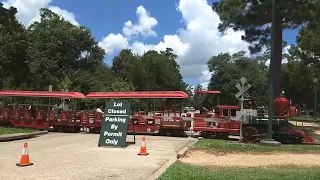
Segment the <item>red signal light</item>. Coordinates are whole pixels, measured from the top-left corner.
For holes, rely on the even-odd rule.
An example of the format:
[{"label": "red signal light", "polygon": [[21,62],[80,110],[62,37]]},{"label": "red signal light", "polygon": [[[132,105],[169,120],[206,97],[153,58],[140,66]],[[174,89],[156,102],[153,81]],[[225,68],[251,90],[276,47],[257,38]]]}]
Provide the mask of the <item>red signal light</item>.
[{"label": "red signal light", "polygon": [[252,105],[252,101],[248,101],[248,104],[251,105]]}]

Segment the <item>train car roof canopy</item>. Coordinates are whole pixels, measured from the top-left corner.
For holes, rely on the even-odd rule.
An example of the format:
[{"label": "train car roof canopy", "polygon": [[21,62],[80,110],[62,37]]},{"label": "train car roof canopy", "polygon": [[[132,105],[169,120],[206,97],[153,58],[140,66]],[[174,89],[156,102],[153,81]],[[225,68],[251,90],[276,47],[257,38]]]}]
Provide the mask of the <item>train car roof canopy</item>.
[{"label": "train car roof canopy", "polygon": [[189,97],[185,92],[181,91],[137,91],[135,92],[91,92],[85,97],[88,98],[183,98],[185,99]]},{"label": "train car roof canopy", "polygon": [[57,91],[53,92],[45,91],[27,91],[9,90],[3,90],[1,91],[0,92],[0,96],[5,96],[28,97],[48,97],[65,98],[85,98],[85,95],[81,93],[77,92],[63,92]]},{"label": "train car roof canopy", "polygon": [[221,94],[221,92],[217,90],[210,91],[202,90],[197,90],[196,89],[195,94]]}]

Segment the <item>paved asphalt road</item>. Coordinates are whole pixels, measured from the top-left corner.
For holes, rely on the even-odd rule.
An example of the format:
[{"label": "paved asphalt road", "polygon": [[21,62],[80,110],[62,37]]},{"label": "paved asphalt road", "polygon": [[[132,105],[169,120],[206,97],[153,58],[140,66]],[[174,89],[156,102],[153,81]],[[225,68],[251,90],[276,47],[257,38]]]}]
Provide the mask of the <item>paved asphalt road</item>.
[{"label": "paved asphalt road", "polygon": [[[106,148],[97,146],[99,135],[86,133],[51,133],[39,137],[30,139],[7,142],[0,142],[0,180],[18,180],[22,179],[31,180],[42,180],[61,179],[66,180],[70,179],[75,180],[108,180],[112,179],[123,180],[143,180],[149,177],[165,163],[175,156],[178,151],[182,148],[190,141],[195,141],[195,138],[164,137],[160,136],[145,136],[147,146],[148,156],[138,156],[141,144],[141,136],[136,136],[136,143],[125,148]],[[30,160],[34,165],[26,167],[20,167],[16,166],[20,159],[24,142],[28,142]],[[127,141],[133,141],[133,135],[128,135]]]}]

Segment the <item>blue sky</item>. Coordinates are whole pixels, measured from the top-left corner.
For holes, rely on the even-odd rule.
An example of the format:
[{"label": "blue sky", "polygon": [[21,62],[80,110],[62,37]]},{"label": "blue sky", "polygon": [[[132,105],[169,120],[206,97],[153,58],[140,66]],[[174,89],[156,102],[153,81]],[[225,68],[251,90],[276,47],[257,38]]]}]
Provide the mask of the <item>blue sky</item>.
[{"label": "blue sky", "polygon": [[[215,34],[217,30],[218,19],[209,8],[213,0],[165,0],[159,1],[141,0],[137,1],[119,0],[91,0],[90,2],[82,0],[75,1],[55,0],[40,0],[33,2],[30,0],[7,0],[6,2],[10,5],[16,6],[22,13],[17,16],[23,21],[30,21],[38,12],[39,8],[44,7],[55,7],[59,9],[67,12],[74,15],[75,21],[90,28],[94,37],[97,41],[101,41],[104,48],[109,49],[107,59],[106,57],[107,64],[111,64],[112,57],[118,53],[122,47],[129,48],[138,53],[150,49],[154,49],[158,50],[165,46],[172,46],[180,57],[178,61],[181,67],[182,74],[186,82],[193,84],[202,83],[207,84],[210,74],[205,67],[206,62],[211,56],[221,52],[232,52],[247,49],[248,44],[241,42],[240,38],[241,34],[230,35],[223,38],[216,35],[210,35],[207,33]],[[139,5],[147,12],[149,20],[153,18],[158,22],[147,28],[149,32],[154,31],[156,35],[151,35],[144,32],[137,32],[137,37],[132,39],[123,32],[124,23],[130,20],[133,24],[138,23],[139,18],[136,12]],[[285,30],[282,37],[290,44],[295,43],[295,38],[298,30],[292,31]],[[167,39],[163,39],[165,35],[171,35]],[[182,28],[184,31],[177,31]],[[190,27],[187,30],[186,26]]]},{"label": "blue sky", "polygon": [[[128,20],[137,20],[135,11],[137,7],[141,5],[151,13],[160,23],[154,28],[158,35],[157,37],[147,38],[141,38],[142,41],[149,44],[155,44],[161,41],[164,35],[175,33],[180,28],[185,25],[181,22],[182,15],[176,9],[176,5],[180,0],[165,0],[154,2],[156,1],[144,0],[135,1],[121,0],[103,0],[105,1],[97,0],[91,0],[89,5],[86,0],[78,0],[76,6],[72,1],[58,0],[54,0],[51,4],[74,13],[78,22],[82,25],[84,25],[90,28],[95,38],[99,41],[104,36],[111,33],[121,32],[124,22]],[[289,45],[295,43],[295,38],[297,34],[298,30],[285,30],[283,33],[283,39],[287,41]],[[208,5],[217,0],[208,0]]]},{"label": "blue sky", "polygon": [[181,14],[176,11],[176,3],[180,2],[177,0],[170,0],[156,1],[158,2],[147,0],[132,1],[124,0],[107,0],[103,1],[99,0],[91,0],[89,5],[88,1],[78,0],[77,6],[70,1],[60,0],[56,0],[51,4],[58,6],[63,9],[66,9],[74,13],[79,23],[88,27],[90,27],[95,38],[99,40],[104,36],[108,34],[113,33],[121,32],[124,23],[128,20],[137,21],[136,13],[135,12],[137,7],[141,5],[150,12],[152,16],[156,18],[159,23],[154,29],[158,34],[158,37],[148,38],[141,38],[146,43],[150,43],[154,44],[159,42],[164,35],[174,33],[184,25],[181,21]]}]

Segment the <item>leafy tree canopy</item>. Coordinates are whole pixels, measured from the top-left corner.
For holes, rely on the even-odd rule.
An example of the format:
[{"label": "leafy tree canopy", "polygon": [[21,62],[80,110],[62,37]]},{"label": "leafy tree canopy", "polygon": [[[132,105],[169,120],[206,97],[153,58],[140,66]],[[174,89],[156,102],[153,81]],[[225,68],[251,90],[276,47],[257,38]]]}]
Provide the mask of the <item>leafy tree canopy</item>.
[{"label": "leafy tree canopy", "polygon": [[241,81],[239,81],[241,77],[247,77],[248,81],[252,86],[249,91],[249,93],[252,97],[257,98],[261,100],[266,100],[268,90],[267,81],[267,75],[268,71],[265,65],[260,63],[261,61],[258,59],[251,59],[245,56],[245,52],[241,51],[234,54],[225,53],[221,53],[216,56],[213,56],[208,62],[208,67],[210,72],[213,72],[208,88],[210,90],[221,90],[220,103],[231,103],[235,99],[234,96],[239,90],[234,86]]},{"label": "leafy tree canopy", "polygon": [[[177,61],[178,56],[169,48],[159,52],[151,50],[142,55],[138,55],[127,49],[123,49],[113,60],[111,66],[106,65],[104,61],[105,52],[94,38],[89,29],[84,26],[75,26],[50,10],[45,8],[40,11],[40,20],[31,24],[27,29],[16,20],[17,9],[12,7],[6,10],[0,2],[0,89],[47,90],[49,85],[53,85],[53,91],[69,90],[85,93],[96,91],[155,91],[159,90],[168,91],[181,90],[187,92],[191,98],[187,100],[174,100],[184,105],[198,107],[204,99],[203,95],[194,95],[191,91],[205,89],[199,84],[193,89],[183,81]],[[220,104],[230,104],[238,91],[235,85],[242,76],[246,77],[252,86],[249,91],[250,95],[266,103],[268,93],[267,80],[269,69],[266,63],[270,57],[270,40],[271,0],[258,1],[254,0],[229,0],[214,3],[213,8],[219,15],[222,21],[218,28],[223,32],[229,28],[246,31],[244,40],[254,44],[251,48],[251,54],[260,51],[262,46],[266,46],[267,50],[263,55],[252,58],[247,57],[244,52],[231,53],[221,53],[209,59],[207,65],[212,74],[208,89],[222,91],[220,98]],[[319,0],[304,0],[292,2],[282,0],[280,5],[283,28],[288,29],[296,28],[303,24],[307,25],[300,30],[296,40],[298,45],[291,47],[288,54],[282,56],[288,59],[288,63],[283,65],[282,80],[282,87],[293,103],[311,107],[313,103],[313,78],[319,78],[318,71],[320,66],[319,51],[320,38],[319,21]],[[148,103],[142,102],[138,109],[146,107]],[[170,100],[161,102],[168,104]]]},{"label": "leafy tree canopy", "polygon": [[[261,51],[263,46],[264,46],[270,41],[271,29],[270,25],[272,17],[272,0],[222,0],[213,3],[212,7],[214,11],[218,13],[222,22],[219,25],[219,30],[224,31],[231,27],[234,31],[245,30],[245,34],[242,39],[252,44],[249,48],[252,54],[254,54]],[[319,19],[320,1],[318,0],[303,0],[297,1],[277,0],[278,6],[280,11],[279,14],[279,18],[283,17],[282,24],[282,29],[294,29],[299,27],[303,24]]]}]

